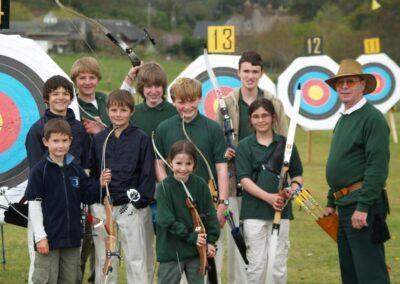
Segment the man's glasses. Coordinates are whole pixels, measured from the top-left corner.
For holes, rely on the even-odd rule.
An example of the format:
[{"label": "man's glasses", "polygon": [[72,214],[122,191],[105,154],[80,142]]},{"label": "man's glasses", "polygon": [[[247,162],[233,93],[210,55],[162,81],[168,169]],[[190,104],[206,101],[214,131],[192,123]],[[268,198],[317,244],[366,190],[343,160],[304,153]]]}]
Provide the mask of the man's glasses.
[{"label": "man's glasses", "polygon": [[362,80],[350,78],[344,78],[346,79],[341,79],[337,80],[335,85],[337,89],[338,88],[343,88],[345,82],[348,88],[353,88],[357,83],[361,81]]}]

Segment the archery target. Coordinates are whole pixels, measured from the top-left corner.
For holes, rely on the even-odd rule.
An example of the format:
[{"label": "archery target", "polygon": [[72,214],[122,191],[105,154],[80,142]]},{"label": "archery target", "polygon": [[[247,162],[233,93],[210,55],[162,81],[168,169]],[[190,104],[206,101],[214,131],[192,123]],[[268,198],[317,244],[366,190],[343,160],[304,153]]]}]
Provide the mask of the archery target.
[{"label": "archery target", "polygon": [[34,71],[25,65],[11,58],[0,55],[0,121],[0,179],[1,183],[11,187],[19,184],[27,178],[27,165],[25,145],[25,139],[31,125],[39,119],[45,108],[41,98],[41,91],[44,82],[41,79]]},{"label": "archery target", "polygon": [[[202,85],[202,96],[201,103],[199,106],[199,112],[211,119],[216,119],[219,106],[217,98],[210,79],[207,72],[204,61],[204,55],[201,55],[186,68],[170,85],[171,87],[176,79],[182,77],[186,77],[196,79],[200,81]],[[224,96],[227,96],[233,89],[241,86],[241,81],[237,74],[240,56],[226,55],[209,55],[209,60],[215,74],[217,81]],[[264,73],[259,82],[259,87],[268,91],[273,94],[276,94],[275,84]]]},{"label": "archery target", "polygon": [[[45,105],[42,99],[42,90],[44,82],[53,75],[60,75],[69,78],[58,66],[34,41],[17,36],[0,35],[0,186],[24,188],[28,174],[27,154],[25,148],[25,142],[26,136],[32,124],[38,120],[45,110]],[[75,112],[79,116],[76,100],[70,106]],[[23,194],[23,190],[19,190],[19,194]]]},{"label": "archery target", "polygon": [[397,77],[393,74],[400,74],[400,69],[397,64],[390,59],[386,54],[371,54],[369,55],[364,55],[360,56],[357,60],[363,65],[363,72],[366,73],[373,74],[377,81],[377,87],[374,92],[369,94],[365,95],[365,98],[382,112],[385,113],[393,107],[400,98],[398,83],[398,75]]},{"label": "archery target", "polygon": [[292,108],[294,101],[294,95],[300,83],[302,94],[299,117],[299,125],[310,130],[323,129],[332,129],[337,121],[339,112],[342,106],[337,93],[324,82],[333,76],[339,67],[332,59],[325,55],[321,56],[300,57],[293,61],[289,67],[279,76],[278,83],[278,95],[282,102],[287,115],[291,117]]}]

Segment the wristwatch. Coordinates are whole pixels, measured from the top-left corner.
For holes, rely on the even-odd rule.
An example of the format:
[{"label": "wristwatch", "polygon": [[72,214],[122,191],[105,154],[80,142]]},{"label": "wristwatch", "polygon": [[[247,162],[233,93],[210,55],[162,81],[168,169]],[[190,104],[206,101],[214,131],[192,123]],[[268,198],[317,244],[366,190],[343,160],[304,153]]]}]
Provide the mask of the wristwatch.
[{"label": "wristwatch", "polygon": [[225,200],[220,199],[219,201],[218,199],[218,204],[223,204],[227,206],[229,206],[229,200],[227,199],[223,199]]}]

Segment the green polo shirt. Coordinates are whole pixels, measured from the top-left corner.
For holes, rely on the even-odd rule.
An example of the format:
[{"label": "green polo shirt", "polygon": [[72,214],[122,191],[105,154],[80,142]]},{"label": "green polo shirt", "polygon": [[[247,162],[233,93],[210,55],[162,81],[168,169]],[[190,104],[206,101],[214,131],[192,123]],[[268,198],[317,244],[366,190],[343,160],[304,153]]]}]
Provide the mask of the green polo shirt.
[{"label": "green polo shirt", "polygon": [[[204,116],[199,113],[191,122],[185,124],[185,128],[188,135],[196,146],[198,147],[206,158],[212,170],[215,179],[217,179],[215,164],[218,163],[226,163],[224,156],[227,147],[222,129],[218,123]],[[187,140],[182,129],[182,120],[179,115],[175,115],[160,124],[156,130],[155,141],[157,147],[163,157],[168,157],[172,145],[179,140]],[[198,154],[197,158],[198,162],[195,173],[201,177],[207,182],[210,178],[204,161]]]},{"label": "green polo shirt", "polygon": [[[158,184],[156,189],[157,209],[157,226],[156,245],[157,261],[164,262],[183,260],[198,256],[196,245],[197,234],[194,230],[191,214],[186,204],[187,195],[181,183],[172,176],[169,176]],[[220,232],[219,224],[208,187],[203,179],[195,175],[190,175],[189,180],[185,183],[191,195],[195,201],[200,216],[204,216],[203,222],[207,233],[207,239],[210,243],[215,244],[219,238]]]},{"label": "green polo shirt", "polygon": [[[338,121],[335,127],[331,144],[331,148],[326,167],[326,177],[330,190],[328,194],[328,206],[332,207],[339,206],[345,206],[356,203],[359,211],[367,212],[370,206],[379,198],[384,187],[388,175],[389,155],[389,137],[390,131],[386,121],[382,113],[367,102],[364,106],[348,115],[342,115]],[[363,185],[362,189],[355,191],[335,202],[333,193],[341,189],[358,181],[362,181]]]},{"label": "green polo shirt", "polygon": [[[239,109],[239,141],[254,133],[254,130],[250,127],[249,120],[249,106],[242,98],[242,93],[240,88],[239,91],[239,103],[238,101]],[[259,88],[258,87],[257,99],[259,98],[263,98],[263,91]]]},{"label": "green polo shirt", "polygon": [[[278,144],[283,142],[285,138],[282,136],[274,134],[273,140],[269,146],[262,145],[257,142],[256,135],[253,134],[240,141],[237,149],[235,162],[237,173],[237,180],[239,181],[244,178],[250,178],[261,188],[265,191],[271,193],[278,193],[279,175],[268,170],[261,170],[261,165],[267,163]],[[242,197],[242,205],[240,215],[241,219],[253,219],[272,220],[274,216],[274,210],[272,206],[264,201],[257,198],[249,194],[244,189]],[[294,145],[290,162],[289,177],[301,176],[303,171],[302,164],[296,146]],[[282,212],[282,219],[293,219],[291,202],[289,202]],[[255,177],[258,172],[258,178]],[[283,151],[282,153],[282,161],[283,159]]]},{"label": "green polo shirt", "polygon": [[156,130],[157,126],[163,121],[177,114],[177,112],[175,108],[172,104],[168,102],[163,100],[160,104],[152,108],[148,106],[145,102],[139,104],[135,107],[135,111],[131,119],[131,123],[139,127],[143,130],[150,136],[152,132]]},{"label": "green polo shirt", "polygon": [[[79,105],[87,112],[91,115],[95,117],[96,116],[100,117],[100,118],[104,124],[105,123],[107,126],[111,126],[111,122],[108,116],[107,111],[106,105],[107,101],[107,95],[103,93],[99,92],[95,92],[95,97],[98,107],[97,109],[92,103],[90,103],[86,102],[81,99],[77,97]],[[81,120],[82,119],[92,119],[87,114],[82,111],[80,111]]]}]

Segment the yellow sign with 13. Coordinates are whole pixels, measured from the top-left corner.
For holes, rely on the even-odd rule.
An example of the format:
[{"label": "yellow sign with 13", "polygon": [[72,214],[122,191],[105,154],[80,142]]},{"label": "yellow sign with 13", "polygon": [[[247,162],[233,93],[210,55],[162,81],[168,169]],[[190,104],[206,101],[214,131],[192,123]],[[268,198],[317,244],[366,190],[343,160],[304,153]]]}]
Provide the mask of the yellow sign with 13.
[{"label": "yellow sign with 13", "polygon": [[235,31],[234,26],[208,26],[208,52],[213,53],[231,53],[235,52]]}]

